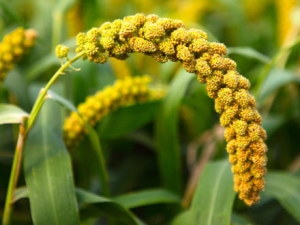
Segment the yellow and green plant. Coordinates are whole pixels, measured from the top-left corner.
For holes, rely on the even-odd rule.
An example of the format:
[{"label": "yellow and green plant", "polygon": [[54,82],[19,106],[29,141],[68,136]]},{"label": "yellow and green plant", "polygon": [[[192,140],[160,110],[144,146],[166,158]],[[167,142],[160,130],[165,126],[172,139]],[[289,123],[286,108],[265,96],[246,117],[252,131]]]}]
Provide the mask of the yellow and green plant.
[{"label": "yellow and green plant", "polygon": [[[0,124],[6,124],[0,128],[0,170],[10,164],[2,157],[7,154],[12,162],[10,175],[4,174],[8,185],[2,217],[2,225],[19,224],[25,221],[29,224],[108,224],[141,225],[145,224],[170,225],[191,224],[224,225],[245,223],[262,224],[266,221],[293,224],[300,222],[299,199],[299,155],[297,151],[298,111],[299,79],[295,72],[299,67],[299,40],[298,28],[289,26],[288,31],[281,30],[279,39],[282,47],[272,59],[258,51],[271,54],[275,51],[276,41],[270,38],[276,23],[268,30],[263,28],[270,22],[264,13],[274,16],[281,2],[264,1],[255,12],[255,2],[244,0],[244,6],[217,0],[210,3],[202,1],[171,2],[167,0],[158,7],[158,2],[149,2],[144,6],[131,7],[136,1],[61,1],[58,5],[49,2],[34,6],[38,13],[52,16],[54,22],[34,21],[34,16],[29,16],[23,26],[34,29],[18,28],[5,36],[0,44],[0,84],[11,69],[11,77],[0,89]],[[10,20],[3,20],[0,26],[22,20],[4,3],[0,3]],[[35,29],[42,33],[34,52],[14,70],[14,66],[34,44],[38,33]],[[134,14],[110,21],[104,15],[128,14]],[[277,221],[275,215],[269,220],[270,211],[274,209],[284,218]],[[12,105],[8,97],[12,93],[16,96],[18,105]],[[24,207],[30,215],[24,219],[19,213]],[[105,8],[109,5],[123,5],[115,11]],[[236,44],[253,44],[253,48],[228,45]],[[134,12],[144,7],[148,14]],[[52,27],[52,31],[43,33],[43,27]],[[262,35],[249,32],[254,30],[261,31]],[[40,56],[51,49],[51,55]],[[275,168],[287,171],[274,173]],[[204,26],[196,26],[200,19]],[[7,151],[13,144],[15,151]],[[18,202],[26,197],[29,201]],[[293,30],[293,39],[288,37]],[[49,13],[50,5],[54,11]],[[237,18],[231,16],[234,11]],[[3,168],[2,161],[7,163]]]}]

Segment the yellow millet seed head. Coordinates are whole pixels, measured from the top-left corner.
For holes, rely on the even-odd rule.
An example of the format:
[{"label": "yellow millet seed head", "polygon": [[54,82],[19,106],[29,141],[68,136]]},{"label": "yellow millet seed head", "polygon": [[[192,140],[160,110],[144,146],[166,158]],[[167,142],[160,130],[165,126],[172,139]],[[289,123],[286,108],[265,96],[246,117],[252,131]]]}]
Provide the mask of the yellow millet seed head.
[{"label": "yellow millet seed head", "polygon": [[246,134],[248,126],[247,122],[240,120],[236,120],[233,122],[233,126],[235,130],[235,131],[237,134],[238,135],[242,136]]},{"label": "yellow millet seed head", "polygon": [[255,99],[250,95],[248,91],[244,89],[240,89],[234,93],[234,99],[238,105],[239,105],[243,108],[251,107],[255,107]]},{"label": "yellow millet seed head", "polygon": [[175,20],[167,18],[159,18],[156,23],[162,26],[166,32],[170,32],[179,28],[185,28],[185,24],[181,21],[179,20]]},{"label": "yellow millet seed head", "polygon": [[221,88],[218,92],[218,99],[225,105],[229,105],[233,102],[234,98],[233,97],[233,93],[232,89],[228,88]]},{"label": "yellow millet seed head", "polygon": [[215,54],[222,56],[226,55],[227,54],[227,50],[225,45],[221,43],[214,42],[210,42],[210,48],[209,48],[212,55]]},{"label": "yellow millet seed head", "polygon": [[244,162],[248,160],[249,160],[250,152],[251,151],[243,150],[238,148],[235,154],[236,155],[239,162]]},{"label": "yellow millet seed head", "polygon": [[256,141],[260,139],[263,139],[264,141],[265,136],[265,132],[261,126],[255,123],[251,123],[250,125],[249,123],[248,130],[248,134],[251,140],[252,141]]},{"label": "yellow millet seed head", "polygon": [[135,52],[144,53],[148,53],[155,52],[156,50],[156,46],[151,42],[139,37],[134,37],[129,40],[129,42],[130,48]]},{"label": "yellow millet seed head", "polygon": [[239,106],[233,105],[228,107],[227,107],[225,111],[222,114],[220,118],[220,121],[221,125],[225,127],[232,123],[235,119],[238,113],[239,108],[237,107]]},{"label": "yellow millet seed head", "polygon": [[238,161],[237,155],[235,154],[229,154],[229,162],[233,165],[235,165]]},{"label": "yellow millet seed head", "polygon": [[[253,204],[259,200],[259,193],[264,187],[264,179],[257,174],[263,176],[265,172],[265,155],[267,148],[264,142],[267,134],[261,126],[262,119],[255,107],[256,105],[254,97],[249,94],[250,82],[236,71],[236,63],[232,60],[225,57],[227,53],[226,46],[223,44],[209,41],[206,33],[200,30],[194,29],[187,30],[182,21],[165,18],[160,18],[156,15],[137,14],[123,19],[105,23],[98,28],[91,29],[87,34],[82,33],[77,36],[77,52],[84,51],[89,60],[97,63],[106,62],[107,57],[114,57],[118,59],[126,59],[129,53],[137,52],[152,56],[157,61],[163,63],[168,60],[181,62],[186,71],[197,75],[197,79],[202,83],[207,83],[206,89],[209,97],[215,99],[215,111],[220,114],[220,124],[225,127],[225,138],[228,143],[226,148],[230,156],[230,161],[233,165],[232,170],[234,174],[234,189],[239,193],[239,197],[249,205]],[[143,84],[141,77],[137,80],[131,79],[118,82],[111,88],[106,89],[95,97],[93,104],[83,106],[86,120],[93,124],[112,110],[123,105],[149,99],[152,95],[147,84]],[[10,59],[10,49],[4,45],[2,49],[8,49],[5,58]],[[16,38],[15,43],[20,41]]]},{"label": "yellow millet seed head", "polygon": [[154,58],[157,62],[164,63],[168,61],[168,57],[164,54],[158,51],[157,51],[153,53],[149,53],[150,56]]},{"label": "yellow millet seed head", "polygon": [[68,58],[69,47],[68,47],[64,45],[57,45],[55,49],[55,53],[56,57],[62,59],[64,58]]},{"label": "yellow millet seed head", "polygon": [[228,142],[236,138],[236,133],[234,127],[230,126],[226,127],[226,128],[224,132],[224,136],[227,143]]},{"label": "yellow millet seed head", "polygon": [[207,34],[203,31],[198,29],[196,29],[192,28],[188,30],[189,33],[192,39],[202,39],[207,40],[208,38]]},{"label": "yellow millet seed head", "polygon": [[193,39],[190,45],[189,46],[189,50],[194,53],[202,53],[206,52],[209,48],[209,42],[207,40],[203,39],[199,39],[201,38],[197,39]]},{"label": "yellow millet seed head", "polygon": [[196,74],[199,79],[203,79],[204,81],[205,82],[206,82],[206,78],[212,74],[212,70],[209,65],[207,61],[200,59],[196,59],[196,66],[197,74]]},{"label": "yellow millet seed head", "polygon": [[146,16],[146,21],[154,23],[158,21],[159,20],[159,16],[158,16],[155,14],[150,14]]},{"label": "yellow millet seed head", "polygon": [[99,37],[100,37],[100,32],[99,28],[93,28],[91,29],[87,32],[85,37],[86,39],[86,41],[91,42],[97,42]]},{"label": "yellow millet seed head", "polygon": [[163,27],[160,25],[156,23],[152,23],[146,22],[143,28],[144,32],[144,36],[146,40],[153,40],[158,39],[164,36],[165,35],[165,31]]},{"label": "yellow millet seed head", "polygon": [[233,69],[228,65],[228,61],[227,58],[223,58],[221,55],[217,54],[213,54],[209,62],[210,65],[212,69],[220,70],[225,71],[229,70],[227,69]]},{"label": "yellow millet seed head", "polygon": [[223,82],[227,87],[233,89],[237,89],[239,83],[240,77],[238,73],[234,70],[228,70],[226,74],[224,75]]},{"label": "yellow millet seed head", "polygon": [[243,109],[240,111],[240,118],[245,121],[250,122],[255,121],[257,112],[257,110],[252,107],[248,107]]},{"label": "yellow millet seed head", "polygon": [[195,73],[197,72],[195,66],[196,68],[196,60],[192,60],[190,61],[183,61],[182,64],[183,68],[188,72],[191,73]]},{"label": "yellow millet seed head", "polygon": [[36,33],[33,29],[25,30],[20,27],[5,35],[0,43],[0,84],[1,84],[9,70],[11,70],[14,66],[22,57],[27,51],[28,49],[32,47],[35,41],[36,37]]},{"label": "yellow millet seed head", "polygon": [[178,44],[180,43],[185,44],[189,44],[192,40],[191,36],[190,35],[186,29],[184,28],[179,28],[177,29],[171,33],[171,39],[174,43]]},{"label": "yellow millet seed head", "polygon": [[[87,97],[85,102],[78,105],[78,110],[84,120],[89,124],[93,126],[106,115],[110,112],[117,109],[118,107],[145,101],[161,99],[165,96],[161,90],[158,94],[154,94],[154,90],[149,88],[149,83],[151,82],[151,78],[148,76],[142,76],[140,77],[128,77],[121,80],[117,80],[113,86],[108,86],[104,88],[104,90],[97,92],[95,95]],[[69,148],[74,147],[86,132],[84,124],[79,116],[75,113],[71,113],[70,117],[67,118],[64,125],[64,137]],[[76,130],[72,129],[76,126]]]},{"label": "yellow millet seed head", "polygon": [[236,145],[237,149],[242,149],[244,150],[249,147],[249,146],[251,142],[251,138],[250,140],[249,136],[245,135],[246,136],[239,136],[237,133],[236,140]]},{"label": "yellow millet seed head", "polygon": [[226,151],[230,154],[235,154],[237,150],[237,143],[236,139],[233,139],[229,141],[226,146]]},{"label": "yellow millet seed head", "polygon": [[189,48],[184,45],[179,44],[176,48],[176,53],[177,51],[176,55],[178,59],[184,62],[193,60],[194,59],[193,55],[189,50]]},{"label": "yellow millet seed head", "polygon": [[215,75],[214,73],[214,75],[206,79],[207,85],[206,87],[207,93],[209,97],[214,99],[218,97],[218,92],[221,88],[222,81],[223,77],[218,75]]},{"label": "yellow millet seed head", "polygon": [[133,24],[129,22],[125,21],[123,21],[122,24],[121,28],[119,32],[119,39],[122,41],[126,41],[126,39],[133,37],[137,31],[137,27]]},{"label": "yellow millet seed head", "polygon": [[124,17],[124,19],[122,20],[129,22],[133,24],[134,26],[139,27],[143,26],[146,21],[146,16],[144,14],[138,13],[138,14],[130,16]]},{"label": "yellow millet seed head", "polygon": [[173,44],[169,38],[166,38],[160,42],[159,45],[159,50],[164,53],[164,54],[168,56],[169,55],[175,55],[176,53],[174,44]]},{"label": "yellow millet seed head", "polygon": [[249,90],[250,86],[250,83],[248,79],[242,76],[239,76],[238,88],[240,89],[244,89]]}]

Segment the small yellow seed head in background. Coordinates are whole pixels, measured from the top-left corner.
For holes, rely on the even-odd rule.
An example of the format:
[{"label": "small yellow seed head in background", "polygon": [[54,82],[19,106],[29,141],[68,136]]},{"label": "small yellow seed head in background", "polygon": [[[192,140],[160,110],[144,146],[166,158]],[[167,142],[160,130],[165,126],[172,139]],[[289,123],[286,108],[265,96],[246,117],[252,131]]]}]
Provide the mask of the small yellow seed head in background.
[{"label": "small yellow seed head in background", "polygon": [[9,70],[11,70],[14,66],[23,56],[27,51],[29,49],[34,45],[36,37],[37,37],[36,31],[32,29],[25,30],[22,28],[17,28],[10,33],[4,36],[3,40],[0,44],[0,84],[1,84]]},{"label": "small yellow seed head in background", "polygon": [[[105,116],[109,113],[123,106],[140,103],[142,102],[162,99],[165,95],[165,92],[161,89],[154,89],[149,87],[149,83],[151,82],[151,78],[147,75],[139,77],[126,77],[123,79],[117,79],[113,86],[108,86],[103,90],[96,93],[95,95],[87,97],[85,102],[78,105],[78,110],[82,117],[84,121],[93,126],[101,120]],[[73,148],[79,142],[86,132],[84,126],[82,119],[77,114],[73,112],[65,121],[63,129],[64,133],[64,137],[66,144],[69,148]]]}]

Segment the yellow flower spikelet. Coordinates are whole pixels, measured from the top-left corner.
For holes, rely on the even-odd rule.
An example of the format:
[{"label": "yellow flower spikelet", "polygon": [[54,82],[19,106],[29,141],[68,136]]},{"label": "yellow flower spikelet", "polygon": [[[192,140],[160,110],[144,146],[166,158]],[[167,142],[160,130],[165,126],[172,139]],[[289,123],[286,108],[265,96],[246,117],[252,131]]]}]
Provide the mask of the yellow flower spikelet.
[{"label": "yellow flower spikelet", "polygon": [[[93,28],[86,33],[79,33],[77,36],[77,52],[84,52],[87,59],[96,63],[105,63],[108,57],[112,57],[123,60],[127,58],[129,53],[137,52],[152,56],[157,61],[163,63],[169,60],[181,62],[186,71],[197,75],[198,80],[202,83],[207,83],[207,87],[208,96],[215,99],[215,110],[221,115],[220,119],[221,125],[225,127],[225,138],[228,143],[227,148],[234,175],[234,188],[240,197],[247,205],[251,205],[260,200],[259,192],[263,190],[265,185],[264,176],[266,172],[266,164],[267,160],[266,156],[267,148],[264,142],[266,138],[266,133],[261,126],[262,120],[257,110],[255,100],[249,93],[250,84],[248,80],[239,74],[236,69],[236,63],[232,60],[225,57],[227,49],[224,44],[208,41],[207,34],[201,30],[193,29],[186,29],[183,21],[164,18],[160,18],[156,15],[135,14],[135,15],[126,17],[122,20],[119,19],[112,22],[107,22],[98,28]],[[68,126],[72,127],[72,132],[77,129],[71,125]],[[83,128],[78,127],[79,130]]]},{"label": "yellow flower spikelet", "polygon": [[0,84],[2,83],[6,76],[6,75],[22,57],[26,52],[28,49],[32,47],[35,41],[36,37],[36,33],[33,29],[25,30],[22,28],[17,28],[10,33],[4,36],[3,40],[0,44]]},{"label": "yellow flower spikelet", "polygon": [[[149,87],[149,85],[151,78],[145,75],[146,76],[133,77],[129,77],[117,80],[116,81],[113,86],[107,86],[104,90],[98,91],[95,95],[87,97],[85,102],[78,105],[78,110],[82,117],[89,125],[93,126],[101,120],[104,116],[122,106],[139,103],[147,101],[155,100],[163,98],[165,94],[162,89],[153,89]],[[86,132],[84,124],[82,120],[76,112],[72,112],[70,116],[65,120],[63,129],[65,142],[68,148],[72,148],[76,145]]]}]

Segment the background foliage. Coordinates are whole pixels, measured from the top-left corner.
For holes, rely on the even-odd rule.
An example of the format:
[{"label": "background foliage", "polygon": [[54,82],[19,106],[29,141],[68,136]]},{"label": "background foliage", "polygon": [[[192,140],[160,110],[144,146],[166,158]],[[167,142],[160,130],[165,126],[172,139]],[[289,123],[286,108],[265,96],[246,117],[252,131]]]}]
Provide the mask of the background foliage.
[{"label": "background foliage", "polygon": [[[0,37],[19,26],[36,29],[38,35],[37,44],[9,74],[0,90],[0,102],[15,105],[29,113],[40,90],[60,66],[60,61],[54,57],[54,49],[57,44],[66,43],[70,46],[75,46],[74,38],[77,33],[109,21],[140,12],[148,14],[154,13],[160,16],[183,20],[187,27],[203,29],[209,33],[209,38],[223,43],[228,47],[228,55],[237,62],[239,72],[251,81],[251,92],[256,97],[259,110],[263,116],[263,125],[268,135],[268,169],[266,188],[259,203],[249,208],[236,198],[232,188],[232,177],[226,154],[223,132],[213,106],[213,102],[206,94],[205,86],[196,81],[194,76],[183,71],[179,64],[172,63],[160,64],[145,56],[137,54],[131,56],[125,63],[110,59],[108,64],[100,65],[79,60],[73,66],[82,69],[78,72],[70,69],[55,84],[51,89],[57,96],[47,100],[28,138],[24,151],[24,160],[15,196],[12,224],[52,224],[184,224],[230,224],[243,225],[247,224],[266,225],[300,224],[300,147],[299,140],[300,128],[299,75],[300,67],[299,40],[300,2],[295,0],[280,1],[230,0],[199,1],[194,0],[176,1],[147,1],[103,0],[68,0],[60,1],[16,0],[10,1],[0,0]],[[65,116],[88,95],[102,89],[124,75],[132,76],[146,74],[153,77],[155,83],[168,86],[167,98],[159,102],[141,104],[122,108],[106,117],[96,128],[97,135],[90,134],[91,141],[87,138],[75,150],[68,152],[61,139],[61,129]],[[18,111],[7,125],[0,109],[0,215],[3,210],[17,137],[18,127]],[[103,185],[99,179],[99,164],[94,150],[99,136],[109,179],[110,196],[103,196]],[[34,198],[35,194],[45,198]]]}]

